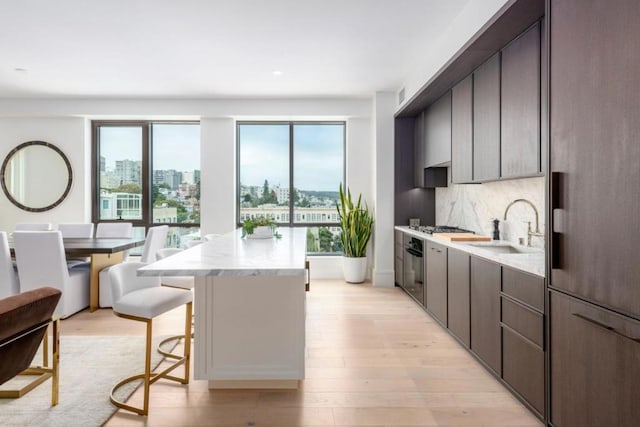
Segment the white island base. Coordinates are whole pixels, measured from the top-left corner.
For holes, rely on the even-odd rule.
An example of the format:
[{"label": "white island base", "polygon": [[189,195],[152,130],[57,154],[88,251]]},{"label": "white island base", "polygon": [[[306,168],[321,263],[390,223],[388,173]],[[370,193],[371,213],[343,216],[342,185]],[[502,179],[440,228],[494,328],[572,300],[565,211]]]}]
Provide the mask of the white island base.
[{"label": "white island base", "polygon": [[194,378],[209,380],[209,389],[222,388],[297,388],[300,380],[304,379],[305,351],[305,276],[256,275],[252,276],[214,276],[196,277],[195,292],[195,331]]}]

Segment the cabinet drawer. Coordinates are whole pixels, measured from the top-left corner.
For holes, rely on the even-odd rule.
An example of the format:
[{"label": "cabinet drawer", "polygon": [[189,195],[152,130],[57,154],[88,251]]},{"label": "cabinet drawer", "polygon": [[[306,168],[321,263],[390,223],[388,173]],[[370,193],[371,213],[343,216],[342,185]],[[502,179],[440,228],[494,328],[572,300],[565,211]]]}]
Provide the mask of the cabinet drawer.
[{"label": "cabinet drawer", "polygon": [[502,319],[502,323],[533,342],[542,349],[544,344],[544,321],[543,315],[503,296],[501,297]]},{"label": "cabinet drawer", "polygon": [[544,414],[544,352],[529,342],[507,328],[502,327],[503,351],[503,379],[510,385],[542,415]]},{"label": "cabinet drawer", "polygon": [[511,269],[507,267],[503,267],[502,280],[502,292],[520,301],[533,307],[544,313],[544,279],[530,274]]}]

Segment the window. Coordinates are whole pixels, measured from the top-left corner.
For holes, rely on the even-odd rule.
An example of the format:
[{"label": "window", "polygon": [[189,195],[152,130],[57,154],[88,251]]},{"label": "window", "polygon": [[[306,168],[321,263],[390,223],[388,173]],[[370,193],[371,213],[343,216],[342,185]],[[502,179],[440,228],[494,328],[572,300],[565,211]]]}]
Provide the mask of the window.
[{"label": "window", "polygon": [[307,252],[312,253],[339,253],[342,249],[338,236],[339,229],[335,203],[338,199],[338,188],[341,182],[345,182],[345,133],[346,127],[344,122],[237,122],[238,161],[237,218],[239,224],[249,217],[269,217],[286,226],[307,226]]},{"label": "window", "polygon": [[93,125],[93,167],[94,185],[93,222],[120,220],[129,221],[141,229],[135,232],[140,233],[153,224],[171,224],[168,240],[169,246],[179,246],[184,238],[192,238],[199,228],[200,218],[200,127],[198,122],[125,122],[95,121]]}]

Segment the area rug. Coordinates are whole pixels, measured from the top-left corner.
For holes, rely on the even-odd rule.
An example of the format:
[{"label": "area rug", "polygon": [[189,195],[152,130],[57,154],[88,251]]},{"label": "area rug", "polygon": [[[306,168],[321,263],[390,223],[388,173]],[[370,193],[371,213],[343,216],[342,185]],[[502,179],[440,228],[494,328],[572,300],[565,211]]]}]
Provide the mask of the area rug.
[{"label": "area rug", "polygon": [[[121,379],[142,372],[144,368],[144,352],[145,338],[141,336],[62,336],[60,340],[60,375],[59,404],[51,408],[51,380],[48,380],[20,399],[0,399],[0,426],[45,426],[50,427],[65,426],[100,426],[117,410],[109,400],[110,389]],[[124,400],[132,394],[140,383],[136,381],[119,389],[116,397]],[[154,350],[152,356],[152,367],[156,367],[164,358]],[[169,342],[164,348],[170,351],[177,344],[178,340]],[[154,338],[154,349],[165,336]],[[9,382],[0,387],[3,389],[12,388]],[[35,357],[38,364],[41,359],[39,355]]]}]

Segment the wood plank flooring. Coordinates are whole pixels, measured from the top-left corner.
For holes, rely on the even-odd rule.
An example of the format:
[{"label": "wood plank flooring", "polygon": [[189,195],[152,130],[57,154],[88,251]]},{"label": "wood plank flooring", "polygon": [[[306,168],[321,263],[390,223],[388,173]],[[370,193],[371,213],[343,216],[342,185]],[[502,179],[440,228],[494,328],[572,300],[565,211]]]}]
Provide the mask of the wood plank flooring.
[{"label": "wood plank flooring", "polygon": [[[142,417],[120,410],[104,425],[109,426],[357,426],[519,426],[524,427],[543,426],[540,422],[424,311],[398,288],[390,289],[375,288],[368,284],[356,285],[334,280],[314,280],[311,291],[307,295],[307,361],[306,378],[297,391],[269,390],[208,390],[206,381],[192,380],[188,386],[162,381],[151,387],[150,416]],[[62,333],[69,335],[139,335],[144,336],[143,324],[115,317],[110,310],[100,310],[94,313],[84,312],[62,322]],[[164,315],[154,323],[154,334],[179,333],[183,317],[182,309],[178,309]],[[137,391],[131,401],[138,402],[141,394]]]}]

